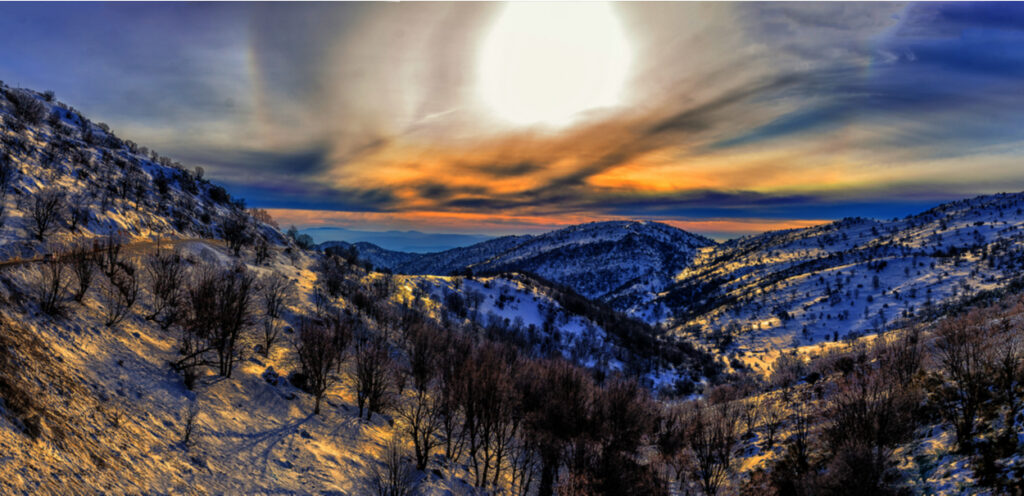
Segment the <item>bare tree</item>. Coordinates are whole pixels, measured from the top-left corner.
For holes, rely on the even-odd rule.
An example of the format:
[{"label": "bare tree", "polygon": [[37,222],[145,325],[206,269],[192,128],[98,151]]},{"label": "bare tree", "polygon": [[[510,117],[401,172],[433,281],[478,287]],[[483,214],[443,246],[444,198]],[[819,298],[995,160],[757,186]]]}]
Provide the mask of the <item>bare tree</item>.
[{"label": "bare tree", "polygon": [[250,224],[249,219],[243,210],[234,212],[225,219],[221,227],[223,237],[235,256],[239,256],[241,249],[251,241]]},{"label": "bare tree", "polygon": [[438,330],[430,328],[430,324],[423,320],[419,320],[403,326],[404,335],[401,343],[407,357],[409,373],[413,380],[414,387],[418,390],[426,390],[431,382],[437,374],[437,361],[439,357],[439,353],[437,340]]},{"label": "bare tree", "polygon": [[102,271],[108,278],[113,276],[117,271],[121,263],[121,258],[120,254],[123,243],[120,236],[111,231],[103,241],[100,252],[99,260]]},{"label": "bare tree", "polygon": [[263,356],[270,356],[272,346],[279,340],[279,327],[278,322],[287,306],[292,301],[295,289],[293,283],[277,271],[271,274],[263,277],[259,280],[259,300],[263,315],[264,334],[263,338]]},{"label": "bare tree", "polygon": [[317,274],[317,281],[322,284],[323,290],[330,296],[335,298],[341,295],[346,275],[349,271],[348,265],[344,260],[337,256],[328,254],[319,259],[315,265],[314,270]]},{"label": "bare tree", "polygon": [[100,300],[103,304],[105,315],[105,326],[111,327],[121,322],[127,317],[138,298],[140,291],[140,284],[138,276],[139,269],[134,262],[127,261],[121,263],[118,270],[111,276],[106,278],[100,289]]},{"label": "bare tree", "polygon": [[182,445],[187,449],[191,444],[192,440],[192,436],[195,430],[196,422],[200,409],[198,399],[197,399],[189,404],[183,412],[184,422],[182,434]]},{"label": "bare tree", "polygon": [[[244,331],[252,325],[255,278],[244,266],[222,269],[207,265],[196,268],[185,292],[186,314],[183,322],[180,343],[181,358],[174,365],[184,373],[186,386],[191,387],[198,375],[198,367],[208,365],[216,367],[218,374],[224,377],[230,377],[238,352],[238,345]],[[211,360],[206,357],[212,354],[217,360]]]},{"label": "bare tree", "polygon": [[735,446],[738,439],[738,410],[731,404],[707,405],[701,402],[695,402],[688,419],[690,429],[689,444],[696,462],[695,476],[705,495],[716,495],[732,473]]},{"label": "bare tree", "polygon": [[374,412],[380,413],[388,405],[389,397],[392,387],[392,374],[393,364],[389,347],[385,337],[378,335],[367,336],[363,335],[356,340],[354,370],[352,374],[356,389],[358,410],[361,418],[365,409],[368,421]]},{"label": "bare tree", "polygon": [[329,327],[320,322],[304,318],[300,324],[297,338],[295,342],[296,353],[302,372],[306,388],[315,398],[314,414],[320,414],[320,404],[328,389],[337,381],[333,373],[341,356],[340,350],[334,345],[334,337]]},{"label": "bare tree", "polygon": [[77,289],[74,296],[75,301],[79,302],[83,301],[85,295],[91,284],[95,274],[97,265],[96,255],[85,241],[81,241],[76,243],[68,254],[68,260],[72,270],[76,277],[77,283]]},{"label": "bare tree", "polygon": [[774,446],[777,434],[781,427],[786,413],[783,407],[776,401],[768,399],[763,403],[762,416],[762,425],[764,432],[765,449],[771,450]]},{"label": "bare tree", "polygon": [[76,232],[80,226],[84,226],[88,221],[91,210],[89,205],[84,195],[77,195],[68,202],[68,213],[69,229]]},{"label": "bare tree", "polygon": [[50,315],[56,315],[62,312],[65,295],[70,284],[70,278],[68,277],[67,264],[59,254],[40,263],[35,281],[34,288],[41,310]]},{"label": "bare tree", "polygon": [[441,411],[439,407],[440,398],[433,390],[416,389],[411,397],[402,402],[398,408],[398,417],[404,421],[406,434],[412,439],[417,470],[422,471],[426,469],[432,452],[441,445],[441,440],[437,435],[441,426]]},{"label": "bare tree", "polygon": [[252,303],[254,296],[255,279],[251,272],[247,271],[244,266],[238,266],[221,274],[217,301],[217,326],[213,335],[212,346],[218,355],[219,375],[230,378],[237,356],[237,345],[242,332],[252,324],[253,314]]},{"label": "bare tree", "polygon": [[31,232],[37,240],[42,241],[60,223],[64,213],[65,205],[65,196],[58,188],[47,188],[27,198],[27,208]]},{"label": "bare tree", "polygon": [[8,193],[16,177],[17,170],[9,154],[0,150],[0,225],[2,225],[3,217],[6,211],[6,202]]},{"label": "bare tree", "polygon": [[935,345],[941,368],[946,380],[939,396],[943,414],[954,426],[958,445],[964,451],[968,450],[972,443],[978,411],[988,392],[989,378],[987,374],[989,368],[988,363],[991,345],[988,338],[989,333],[982,314],[977,310],[965,316],[946,319],[940,324],[936,332],[937,338]]},{"label": "bare tree", "polygon": [[146,320],[159,322],[163,329],[167,329],[181,317],[182,291],[185,281],[185,268],[184,261],[178,253],[171,251],[159,251],[146,258],[146,269],[149,276],[150,287],[153,300],[151,312],[146,316]]},{"label": "bare tree", "polygon": [[196,267],[185,290],[186,306],[186,315],[181,329],[180,346],[181,357],[176,364],[176,368],[182,370],[186,387],[191,389],[198,376],[198,370],[200,366],[209,364],[204,357],[211,349],[210,340],[215,331],[218,306],[216,301],[218,296],[218,273],[213,266],[204,265]]},{"label": "bare tree", "polygon": [[264,237],[259,236],[255,244],[255,259],[254,261],[256,265],[261,265],[270,258],[271,252],[270,245]]},{"label": "bare tree", "polygon": [[415,474],[411,466],[406,460],[405,452],[396,436],[389,440],[385,446],[381,462],[372,464],[369,470],[368,479],[369,492],[377,496],[411,496],[415,479]]},{"label": "bare tree", "polygon": [[655,439],[655,443],[662,461],[671,472],[670,477],[674,478],[681,485],[689,460],[685,450],[687,446],[685,418],[681,407],[677,405],[668,405],[659,417],[659,428]]}]

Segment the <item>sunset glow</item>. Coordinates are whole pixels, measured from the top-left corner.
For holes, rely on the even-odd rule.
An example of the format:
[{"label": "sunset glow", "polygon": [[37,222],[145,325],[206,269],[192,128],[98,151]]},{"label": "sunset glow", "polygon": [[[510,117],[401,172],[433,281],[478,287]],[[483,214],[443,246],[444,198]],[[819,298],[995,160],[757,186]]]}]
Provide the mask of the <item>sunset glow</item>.
[{"label": "sunset glow", "polygon": [[[50,90],[122,135],[192,167],[197,166],[253,206],[355,219],[362,230],[386,229],[414,216],[420,229],[466,232],[482,227],[475,222],[452,223],[466,215],[527,219],[523,225],[561,225],[561,219],[656,218],[700,227],[733,220],[753,226],[783,228],[795,222],[862,216],[889,218],[909,214],[939,202],[980,194],[1024,189],[1021,81],[1021,51],[989,49],[1023,41],[1019,8],[981,4],[585,3],[528,3],[226,4],[78,4],[59,9],[43,5],[11,4],[0,26],[16,42],[0,65],[1,80]],[[97,27],[126,19],[109,37],[94,37]]]},{"label": "sunset glow", "polygon": [[585,111],[619,104],[628,73],[630,58],[630,49],[610,3],[565,3],[523,2],[506,5],[480,48],[478,89],[487,107],[499,117],[517,124],[543,124],[561,126],[569,123]]}]

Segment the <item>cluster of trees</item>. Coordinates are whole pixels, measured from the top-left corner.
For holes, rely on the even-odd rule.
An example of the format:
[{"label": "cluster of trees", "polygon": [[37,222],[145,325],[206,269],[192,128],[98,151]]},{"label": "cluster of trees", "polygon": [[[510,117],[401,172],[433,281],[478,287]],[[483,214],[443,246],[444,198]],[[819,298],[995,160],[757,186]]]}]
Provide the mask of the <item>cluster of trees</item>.
[{"label": "cluster of trees", "polygon": [[982,483],[1007,493],[1018,493],[1024,490],[1024,468],[1005,465],[1008,458],[1021,453],[1019,434],[1024,423],[1024,337],[1018,319],[1024,312],[1024,302],[1012,297],[993,307],[973,310],[962,315],[945,319],[936,330],[934,354],[939,366],[928,375],[929,400],[943,420],[953,427],[959,451],[974,458],[976,473]]},{"label": "cluster of trees", "polygon": [[36,273],[31,279],[32,287],[41,311],[51,315],[57,315],[65,312],[69,298],[78,303],[83,301],[89,289],[99,285],[97,298],[101,301],[105,324],[109,327],[120,323],[128,314],[138,299],[141,291],[140,268],[137,260],[123,256],[121,252],[122,242],[116,235],[112,234],[105,238],[94,240],[80,240],[71,244],[68,248],[49,254],[34,267],[29,268]]},{"label": "cluster of trees", "polygon": [[242,265],[225,268],[208,265],[199,265],[190,274],[190,280],[183,292],[185,313],[182,319],[180,340],[182,357],[177,364],[184,374],[186,385],[191,388],[198,376],[199,366],[212,366],[221,377],[230,377],[239,354],[239,345],[243,336],[255,323],[256,276]]},{"label": "cluster of trees", "polygon": [[[390,297],[396,287],[387,274],[368,275],[339,257],[329,255],[318,261],[318,286],[322,287],[327,300],[318,315],[301,320],[295,346],[300,373],[291,378],[314,396],[315,412],[329,389],[342,384],[354,389],[359,417],[382,413],[393,414],[401,441],[412,447],[410,456],[418,470],[427,470],[439,454],[443,456],[441,470],[467,466],[472,485],[482,489],[502,489],[517,494],[553,494],[571,487],[600,494],[660,494],[665,486],[640,452],[656,431],[659,408],[646,390],[634,381],[621,378],[595,378],[591,372],[561,359],[536,358],[522,352],[515,346],[488,339],[475,324],[438,320],[417,303],[403,304]],[[332,291],[354,304],[359,314],[348,314],[337,309]]]},{"label": "cluster of trees", "polygon": [[[655,431],[658,408],[645,389],[634,381],[617,378],[598,383],[589,372],[562,359],[536,359],[522,355],[514,347],[480,338],[476,335],[439,327],[435,322],[408,315],[394,344],[372,338],[364,349],[356,349],[354,384],[360,398],[376,384],[367,368],[377,364],[394,367],[399,378],[391,381],[384,405],[399,419],[398,427],[411,448],[417,469],[426,471],[437,453],[442,455],[448,470],[465,465],[473,485],[482,489],[504,489],[515,494],[553,494],[556,490],[598,494],[664,494],[664,486],[653,466],[644,461],[641,451]],[[404,383],[411,385],[404,395],[393,389]],[[396,374],[377,372],[376,376],[385,381]],[[390,360],[383,348],[397,345]]]}]

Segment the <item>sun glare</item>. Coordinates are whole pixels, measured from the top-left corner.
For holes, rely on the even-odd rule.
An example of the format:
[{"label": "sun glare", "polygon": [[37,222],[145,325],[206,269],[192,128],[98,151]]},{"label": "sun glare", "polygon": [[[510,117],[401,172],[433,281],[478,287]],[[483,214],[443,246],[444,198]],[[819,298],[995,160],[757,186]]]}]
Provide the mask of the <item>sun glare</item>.
[{"label": "sun glare", "polygon": [[545,3],[522,2],[507,5],[486,37],[480,52],[478,90],[483,102],[497,117],[517,125],[534,125],[563,126],[578,118],[585,110],[618,105],[629,71],[631,52],[629,44],[610,4],[585,2]]}]

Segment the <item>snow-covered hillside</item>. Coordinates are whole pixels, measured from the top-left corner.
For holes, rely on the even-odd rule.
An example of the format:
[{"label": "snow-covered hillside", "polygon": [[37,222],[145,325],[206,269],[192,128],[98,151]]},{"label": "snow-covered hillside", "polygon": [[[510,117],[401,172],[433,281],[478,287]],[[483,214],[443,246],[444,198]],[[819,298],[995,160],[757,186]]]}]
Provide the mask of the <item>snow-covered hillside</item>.
[{"label": "snow-covered hillside", "polygon": [[677,389],[692,390],[695,381],[700,381],[724,368],[714,357],[695,348],[686,342],[676,340],[657,329],[561,289],[551,287],[547,283],[523,274],[505,274],[500,276],[472,278],[457,276],[402,276],[410,291],[432,302],[432,306],[446,312],[439,318],[470,321],[493,339],[513,343],[526,353],[537,357],[560,356],[603,375],[626,374],[640,379],[643,384],[661,392],[676,393]]},{"label": "snow-covered hillside", "polygon": [[998,289],[1019,278],[1024,242],[1024,193],[986,196],[944,204],[920,214],[888,221],[852,218],[812,228],[766,233],[728,242],[703,251],[691,266],[677,274],[675,283],[649,304],[648,309],[660,307],[678,332],[722,343],[736,341],[741,351],[762,352],[880,331],[985,291]]},{"label": "snow-covered hillside", "polygon": [[370,263],[375,267],[403,274],[426,275],[447,275],[459,272],[464,272],[467,267],[490,259],[501,254],[531,238],[530,236],[505,236],[463,247],[456,248],[440,252],[422,254],[387,250],[371,243],[363,242],[351,244],[339,241],[324,242],[319,245],[321,249],[343,249],[354,246],[358,253],[359,258]]},{"label": "snow-covered hillside", "polygon": [[46,244],[60,245],[73,239],[92,238],[114,234],[127,239],[187,238],[221,238],[234,227],[239,235],[258,238],[271,244],[279,244],[285,241],[276,229],[252,217],[242,201],[234,200],[225,189],[204,179],[201,169],[187,171],[182,165],[132,142],[120,140],[105,124],[92,122],[72,108],[55,100],[52,95],[0,86],[0,117],[4,125],[0,129],[0,176],[4,177],[0,208],[0,239],[4,240],[0,258],[32,256],[46,251]]},{"label": "snow-covered hillside", "polygon": [[[611,221],[577,225],[535,236],[508,236],[444,252],[418,255],[384,250],[369,244],[356,243],[360,257],[379,267],[386,268],[398,273],[444,275],[469,272],[481,273],[526,272],[571,288],[578,293],[594,300],[612,302],[615,308],[624,309],[645,295],[657,293],[673,280],[672,276],[684,268],[701,248],[713,245],[713,241],[661,223],[637,221]],[[336,242],[330,246],[347,246]]]},{"label": "snow-covered hillside", "polygon": [[906,321],[940,312],[947,306],[1018,280],[1024,246],[1024,194],[1001,194],[948,203],[917,215],[885,221],[853,217],[818,227],[764,233],[718,244],[662,224],[650,222],[602,222],[575,226],[533,237],[502,238],[448,252],[420,255],[386,251],[369,244],[357,246],[360,257],[400,273],[445,275],[472,271],[478,274],[529,273],[570,288],[586,297],[651,324],[670,326],[680,336],[694,337],[720,348],[734,348],[750,360],[777,355],[780,350],[877,332]]}]

